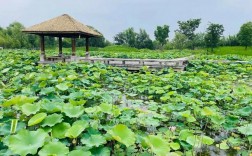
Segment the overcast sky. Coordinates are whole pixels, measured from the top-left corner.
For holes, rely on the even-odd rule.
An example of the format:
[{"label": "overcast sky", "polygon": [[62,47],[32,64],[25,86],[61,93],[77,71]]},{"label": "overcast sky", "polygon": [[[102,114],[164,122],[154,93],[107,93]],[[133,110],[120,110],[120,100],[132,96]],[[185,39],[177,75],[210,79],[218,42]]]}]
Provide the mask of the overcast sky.
[{"label": "overcast sky", "polygon": [[103,33],[105,37],[111,41],[113,41],[113,36],[118,33],[130,27],[134,27],[137,32],[141,28],[145,29],[150,35],[153,40],[153,33],[157,25],[163,25],[165,24],[170,26],[170,38],[172,38],[174,34],[174,30],[178,29],[177,21],[187,20],[191,18],[202,18],[202,23],[197,32],[204,32],[209,22],[223,24],[225,28],[225,35],[232,35],[237,33],[241,25],[246,22],[252,21],[252,0],[0,0],[0,27],[7,27],[11,22],[16,21],[20,22],[28,27],[63,14],[68,14],[79,21],[85,24],[94,26],[98,30]]}]

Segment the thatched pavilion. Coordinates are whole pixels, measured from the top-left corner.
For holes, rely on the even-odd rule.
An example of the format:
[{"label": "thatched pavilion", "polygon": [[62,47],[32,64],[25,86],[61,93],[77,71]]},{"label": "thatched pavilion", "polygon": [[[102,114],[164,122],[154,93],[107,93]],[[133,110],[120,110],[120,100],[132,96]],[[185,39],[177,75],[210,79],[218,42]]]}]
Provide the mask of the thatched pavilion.
[{"label": "thatched pavilion", "polygon": [[[86,58],[90,57],[89,56],[89,38],[94,37],[101,37],[102,35],[94,30],[83,24],[66,14],[64,14],[60,16],[41,23],[28,28],[24,30],[23,31],[23,32],[31,34],[35,34],[40,36],[40,47],[41,51],[40,58],[40,62],[60,60],[64,60],[67,58],[63,55],[62,50],[62,38],[72,38],[72,54],[69,58],[69,59],[74,60],[76,59],[76,38],[85,38],[86,40]],[[45,45],[44,38],[45,36],[58,37],[59,39],[59,52],[58,56],[48,57],[46,57],[45,50]]]}]

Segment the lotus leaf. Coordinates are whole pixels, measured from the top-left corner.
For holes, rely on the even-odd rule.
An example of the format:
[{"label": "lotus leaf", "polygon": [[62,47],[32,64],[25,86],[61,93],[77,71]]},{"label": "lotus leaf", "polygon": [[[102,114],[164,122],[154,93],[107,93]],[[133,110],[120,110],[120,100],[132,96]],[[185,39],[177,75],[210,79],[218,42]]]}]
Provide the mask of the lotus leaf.
[{"label": "lotus leaf", "polygon": [[249,124],[245,125],[241,127],[238,128],[238,131],[245,135],[252,135],[252,124]]},{"label": "lotus leaf", "polygon": [[9,100],[3,103],[3,104],[4,107],[8,107],[13,105],[22,106],[23,104],[30,103],[34,103],[32,102],[36,101],[37,97],[27,97],[22,95],[20,96],[16,96]]},{"label": "lotus leaf", "polygon": [[152,152],[159,156],[166,156],[169,152],[170,151],[170,147],[168,143],[169,142],[165,140],[160,136],[150,135],[146,137],[145,140],[148,146],[151,148]]},{"label": "lotus leaf", "polygon": [[92,155],[93,156],[110,156],[110,151],[108,147],[101,147],[103,146],[97,148],[93,148],[91,149]]},{"label": "lotus leaf", "polygon": [[220,144],[216,144],[216,147],[221,148],[219,149],[225,150],[229,149],[229,147],[227,143],[227,140],[222,141]]},{"label": "lotus leaf", "polygon": [[177,150],[181,148],[180,147],[179,143],[173,143],[175,142],[169,144],[170,146],[173,150]]},{"label": "lotus leaf", "polygon": [[207,116],[211,116],[215,115],[216,112],[211,108],[209,107],[204,107],[201,112],[202,115]]},{"label": "lotus leaf", "polygon": [[63,115],[61,114],[53,114],[48,116],[44,119],[44,120],[41,125],[43,127],[47,126],[51,127],[57,124],[58,123],[62,122],[63,120]]},{"label": "lotus leaf", "polygon": [[86,134],[82,137],[81,141],[82,143],[89,147],[99,147],[99,146],[104,144],[106,143],[106,139],[101,135],[100,134],[90,135]]},{"label": "lotus leaf", "polygon": [[27,103],[27,104],[22,105],[21,109],[22,113],[28,116],[32,114],[36,114],[40,109],[40,105],[38,104],[31,104]]},{"label": "lotus leaf", "polygon": [[56,84],[56,88],[62,91],[64,91],[68,90],[69,87],[68,86],[66,83],[61,83],[57,85]]},{"label": "lotus leaf", "polygon": [[50,142],[44,146],[39,152],[38,154],[41,156],[47,156],[51,155],[64,156],[68,154],[69,152],[68,146],[67,148],[63,143],[59,142]]},{"label": "lotus leaf", "polygon": [[81,121],[76,121],[72,126],[72,127],[67,130],[65,134],[66,137],[72,138],[76,138],[84,131],[87,126],[88,125],[86,121],[85,121],[79,120]]},{"label": "lotus leaf", "polygon": [[89,151],[78,150],[74,150],[72,151],[67,155],[70,156],[92,156],[92,153]]},{"label": "lotus leaf", "polygon": [[71,127],[69,123],[61,122],[63,123],[60,123],[56,125],[52,128],[52,135],[55,139],[56,138],[62,139],[66,137],[65,134],[70,127]]},{"label": "lotus leaf", "polygon": [[135,136],[135,135],[127,126],[120,124],[115,126],[114,127],[112,130],[108,131],[109,134],[112,135],[113,138],[119,142],[127,146],[128,147],[134,144],[136,139]]},{"label": "lotus leaf", "polygon": [[63,107],[63,111],[66,115],[67,116],[71,118],[77,118],[81,116],[84,112],[84,107],[82,106],[74,106],[70,104],[65,105]]},{"label": "lotus leaf", "polygon": [[13,152],[14,153],[23,156],[30,154],[36,154],[38,149],[39,148],[43,146],[46,138],[48,135],[44,131],[39,129],[40,130],[34,131],[22,130],[20,131],[15,135],[10,136],[9,141],[9,147]]},{"label": "lotus leaf", "polygon": [[28,122],[28,126],[32,126],[40,123],[46,118],[47,114],[45,113],[41,113],[34,115]]}]

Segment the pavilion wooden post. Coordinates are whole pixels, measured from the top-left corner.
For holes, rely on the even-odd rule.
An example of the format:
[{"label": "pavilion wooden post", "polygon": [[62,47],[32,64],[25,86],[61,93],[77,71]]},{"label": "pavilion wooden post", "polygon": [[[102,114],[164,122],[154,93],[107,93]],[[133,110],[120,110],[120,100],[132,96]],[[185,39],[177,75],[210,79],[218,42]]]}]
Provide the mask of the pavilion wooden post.
[{"label": "pavilion wooden post", "polygon": [[71,61],[76,61],[76,39],[74,38],[72,38],[72,50]]},{"label": "pavilion wooden post", "polygon": [[72,56],[76,56],[76,39],[74,38],[72,38]]},{"label": "pavilion wooden post", "polygon": [[63,56],[62,49],[62,37],[59,37],[59,56],[62,57]]},{"label": "pavilion wooden post", "polygon": [[46,57],[45,52],[45,47],[44,36],[42,35],[40,35],[40,50],[41,48],[40,60],[41,62],[45,61]]},{"label": "pavilion wooden post", "polygon": [[89,51],[89,37],[86,37],[86,58],[87,60],[90,56]]}]

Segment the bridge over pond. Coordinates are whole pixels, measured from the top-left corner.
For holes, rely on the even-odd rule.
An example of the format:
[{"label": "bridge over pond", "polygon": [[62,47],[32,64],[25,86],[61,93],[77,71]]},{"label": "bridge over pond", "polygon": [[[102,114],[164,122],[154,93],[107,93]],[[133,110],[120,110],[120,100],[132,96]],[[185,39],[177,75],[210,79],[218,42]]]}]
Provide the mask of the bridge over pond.
[{"label": "bridge over pond", "polygon": [[66,57],[60,56],[50,56],[52,57],[48,57],[44,60],[39,62],[39,63],[44,64],[48,64],[58,62],[73,62],[71,61],[79,62],[83,62],[94,63],[98,62],[103,63],[107,65],[125,68],[128,70],[138,70],[144,66],[146,66],[152,69],[172,68],[177,71],[179,71],[184,70],[188,63],[188,61],[191,57],[178,58],[174,59],[136,59],[116,58],[107,58],[81,57],[76,57],[64,56]]}]

